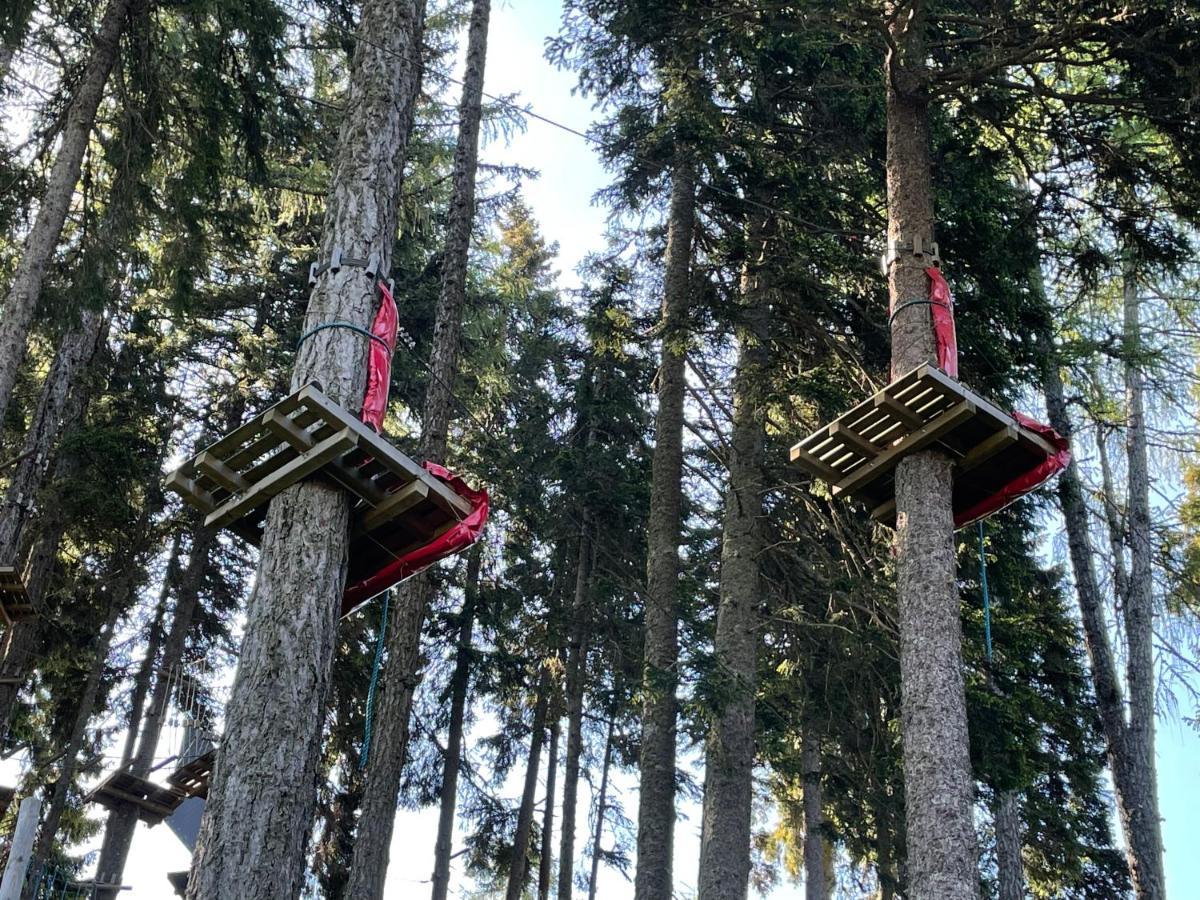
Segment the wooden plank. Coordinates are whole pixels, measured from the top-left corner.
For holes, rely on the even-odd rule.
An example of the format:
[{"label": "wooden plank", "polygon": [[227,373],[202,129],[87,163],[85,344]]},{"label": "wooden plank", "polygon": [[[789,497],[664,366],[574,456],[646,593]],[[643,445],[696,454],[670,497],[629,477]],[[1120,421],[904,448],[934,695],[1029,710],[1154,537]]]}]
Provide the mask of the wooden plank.
[{"label": "wooden plank", "polygon": [[260,429],[260,421],[265,412],[276,411],[285,414],[295,409],[298,404],[297,394],[292,394],[282,399],[204,449],[228,462],[230,456],[250,440],[257,435]]},{"label": "wooden plank", "polygon": [[833,494],[853,493],[893,466],[902,457],[919,450],[935,442],[944,435],[975,414],[975,405],[969,401],[964,400],[937,416],[920,429],[907,435],[894,446],[857,469],[833,488]]},{"label": "wooden plank", "polygon": [[306,430],[287,416],[275,410],[269,410],[262,418],[263,424],[275,435],[281,440],[290,443],[300,452],[309,449],[317,443],[317,439]]},{"label": "wooden plank", "polygon": [[841,479],[842,474],[832,467],[826,464],[802,448],[799,443],[791,448],[790,455],[791,461],[798,462],[812,473],[832,484],[834,484]]},{"label": "wooden plank", "polygon": [[216,499],[207,491],[201,488],[196,482],[185,474],[185,467],[183,465],[168,475],[164,486],[180,494],[183,499],[206,514],[212,511],[218,505]]},{"label": "wooden plank", "polygon": [[1004,448],[1018,440],[1018,429],[1014,424],[996,432],[969,450],[963,459],[956,464],[958,474],[965,474],[982,464]]},{"label": "wooden plank", "polygon": [[363,516],[359,527],[362,532],[370,532],[380,525],[402,514],[426,498],[429,492],[428,486],[424,481],[414,480],[404,487],[388,496],[381,504]]},{"label": "wooden plank", "polygon": [[248,489],[250,485],[239,473],[228,466],[223,461],[206,450],[196,455],[194,459],[196,467],[212,480],[231,493],[237,493]]},{"label": "wooden plank", "polygon": [[858,452],[869,460],[873,458],[884,449],[874,444],[858,433],[850,429],[848,425],[835,421],[830,428],[831,435],[837,439],[842,440],[845,444]]},{"label": "wooden plank", "polygon": [[875,406],[886,411],[905,425],[911,430],[915,430],[923,426],[925,420],[899,401],[885,392],[881,392],[875,395],[873,402]]},{"label": "wooden plank", "polygon": [[210,514],[204,523],[209,526],[223,527],[239,519],[251,509],[265,502],[291,485],[308,476],[353,446],[357,440],[354,434],[344,430],[319,443],[252,487],[249,491],[236,497]]},{"label": "wooden plank", "polygon": [[885,520],[890,518],[895,515],[896,509],[896,505],[894,496],[883,503],[873,508],[870,512],[871,518],[877,520]]}]

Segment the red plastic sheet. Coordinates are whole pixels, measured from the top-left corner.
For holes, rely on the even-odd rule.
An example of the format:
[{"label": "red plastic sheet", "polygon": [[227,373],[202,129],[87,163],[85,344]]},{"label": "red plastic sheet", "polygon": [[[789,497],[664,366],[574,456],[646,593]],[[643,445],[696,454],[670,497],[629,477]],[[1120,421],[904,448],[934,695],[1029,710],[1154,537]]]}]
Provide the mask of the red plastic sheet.
[{"label": "red plastic sheet", "polygon": [[993,495],[978,502],[971,507],[955,514],[955,528],[966,526],[987,517],[1002,509],[1036,488],[1070,464],[1071,456],[1068,441],[1051,428],[1017,412],[1011,413],[1019,425],[1038,434],[1055,448],[1055,452],[1014,477]]},{"label": "red plastic sheet", "polygon": [[413,550],[392,561],[376,572],[347,586],[343,596],[342,615],[346,614],[360,604],[442,559],[460,552],[476,541],[486,524],[489,512],[489,497],[486,490],[472,488],[462,479],[441,466],[431,462],[424,462],[424,469],[449,486],[454,492],[471,504],[471,512],[444,533],[429,543]]},{"label": "red plastic sheet", "polygon": [[932,317],[935,336],[938,367],[952,378],[958,378],[958,360],[952,295],[949,286],[937,267],[928,267],[925,271],[930,280],[929,298],[931,302]]},{"label": "red plastic sheet", "polygon": [[391,359],[395,349],[398,324],[398,311],[392,294],[386,283],[379,282],[381,297],[380,305],[371,327],[371,333],[380,340],[368,340],[368,377],[360,419],[377,432],[381,432],[388,403],[391,365]]}]

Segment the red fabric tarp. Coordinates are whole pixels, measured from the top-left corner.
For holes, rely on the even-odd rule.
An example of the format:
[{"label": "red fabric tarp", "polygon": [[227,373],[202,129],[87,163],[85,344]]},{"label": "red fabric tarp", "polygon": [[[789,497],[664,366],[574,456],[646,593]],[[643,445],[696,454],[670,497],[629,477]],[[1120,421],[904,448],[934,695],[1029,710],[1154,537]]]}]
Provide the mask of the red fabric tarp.
[{"label": "red fabric tarp", "polygon": [[380,305],[371,327],[371,332],[377,340],[368,340],[368,377],[360,419],[378,433],[382,431],[388,400],[392,356],[395,348],[398,325],[398,311],[392,294],[386,283],[380,282],[379,287],[381,295]]},{"label": "red fabric tarp", "polygon": [[938,367],[952,378],[958,378],[958,357],[954,319],[953,300],[949,286],[937,267],[928,267],[925,271],[930,280],[929,300],[931,304],[932,318],[935,336]]},{"label": "red fabric tarp", "polygon": [[489,512],[489,498],[486,490],[470,488],[462,479],[441,466],[427,461],[424,468],[471,504],[471,512],[436,539],[393,560],[374,573],[347,586],[343,598],[343,615],[362,603],[440,560],[457,553],[471,545],[479,536],[486,524]]},{"label": "red fabric tarp", "polygon": [[1014,411],[1012,415],[1020,426],[1036,433],[1055,448],[1055,452],[1046,456],[1039,462],[1013,476],[999,491],[966,509],[955,513],[955,527],[960,528],[987,517],[1002,509],[1036,488],[1069,465],[1071,458],[1068,441],[1050,427]]},{"label": "red fabric tarp", "polygon": [[[489,511],[489,498],[486,490],[475,490],[442,466],[425,461],[424,468],[471,504],[471,512],[439,537],[387,563],[377,571],[348,585],[344,591],[342,609],[343,616],[360,604],[438,561],[459,552],[472,544],[478,537],[486,523]],[[392,356],[395,348],[398,325],[398,311],[392,294],[386,283],[380,282],[381,301],[370,331],[378,340],[369,340],[367,384],[360,418],[377,432],[381,432],[388,402]]]}]

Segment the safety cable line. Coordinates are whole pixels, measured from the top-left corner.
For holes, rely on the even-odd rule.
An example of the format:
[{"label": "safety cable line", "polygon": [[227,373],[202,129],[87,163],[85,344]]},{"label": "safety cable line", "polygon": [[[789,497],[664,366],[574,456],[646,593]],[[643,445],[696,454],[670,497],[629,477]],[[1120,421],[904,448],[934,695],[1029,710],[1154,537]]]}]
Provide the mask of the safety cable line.
[{"label": "safety cable line", "polygon": [[368,764],[372,740],[374,704],[385,650],[391,592],[390,587],[385,593],[371,674],[366,701],[364,728],[363,745],[359,769],[365,769]]},{"label": "safety cable line", "polygon": [[[430,65],[424,60],[386,47],[335,22],[318,19],[314,14],[283,0],[277,0],[278,4],[302,16],[311,24],[319,24],[336,30],[355,41],[361,41],[387,55],[415,65],[423,71],[447,82],[462,86],[464,80]],[[564,123],[522,106],[506,98],[483,91],[481,95],[490,101],[530,119],[536,120],[579,138],[603,151],[610,150],[609,146],[601,139]],[[777,215],[789,220],[803,228],[825,233],[838,233],[866,234],[868,233],[828,227],[801,218],[793,213],[764,202],[729,191],[706,182],[704,188],[714,193]],[[628,157],[636,162],[653,167],[659,167],[663,164],[629,152]]]},{"label": "safety cable line", "polygon": [[990,597],[985,550],[985,521],[981,519],[978,523],[979,565],[983,607],[986,660],[990,671],[993,658],[993,653],[991,629],[991,618]]}]

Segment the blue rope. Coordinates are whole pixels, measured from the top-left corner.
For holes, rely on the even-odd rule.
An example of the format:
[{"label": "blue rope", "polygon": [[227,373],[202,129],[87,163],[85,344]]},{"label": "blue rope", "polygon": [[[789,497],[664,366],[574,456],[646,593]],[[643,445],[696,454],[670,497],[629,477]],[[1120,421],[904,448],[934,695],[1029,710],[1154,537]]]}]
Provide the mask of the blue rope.
[{"label": "blue rope", "polygon": [[982,519],[978,524],[979,554],[980,576],[983,605],[985,636],[985,649],[987,662],[990,668],[992,662],[993,654],[991,630],[991,619],[990,596],[988,582],[985,549],[985,527]]},{"label": "blue rope", "polygon": [[360,759],[360,769],[365,769],[368,763],[372,740],[374,702],[383,659],[385,645],[391,592],[390,588],[384,595],[381,620],[367,696],[363,744],[363,749]]}]

